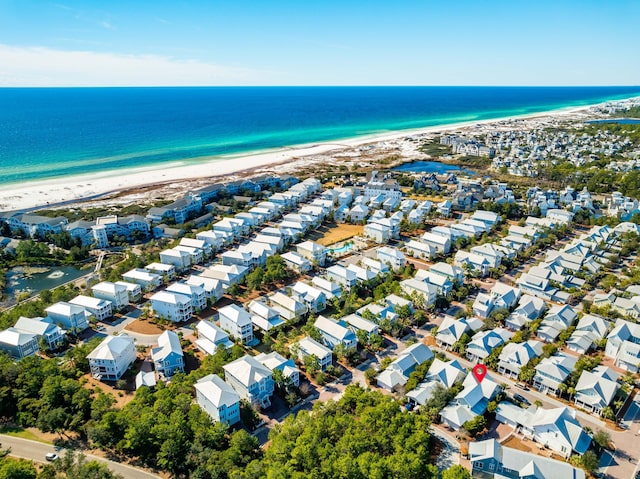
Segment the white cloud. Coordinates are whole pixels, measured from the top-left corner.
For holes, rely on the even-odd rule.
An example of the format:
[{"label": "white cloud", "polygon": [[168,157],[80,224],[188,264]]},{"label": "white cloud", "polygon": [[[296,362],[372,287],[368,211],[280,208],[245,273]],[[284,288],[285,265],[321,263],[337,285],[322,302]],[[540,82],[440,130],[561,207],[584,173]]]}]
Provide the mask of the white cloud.
[{"label": "white cloud", "polygon": [[40,47],[23,47],[0,44],[0,86],[182,86],[270,84],[276,80],[274,73],[241,68],[224,66],[195,60],[183,60],[157,55],[130,55],[84,51],[66,51]]}]

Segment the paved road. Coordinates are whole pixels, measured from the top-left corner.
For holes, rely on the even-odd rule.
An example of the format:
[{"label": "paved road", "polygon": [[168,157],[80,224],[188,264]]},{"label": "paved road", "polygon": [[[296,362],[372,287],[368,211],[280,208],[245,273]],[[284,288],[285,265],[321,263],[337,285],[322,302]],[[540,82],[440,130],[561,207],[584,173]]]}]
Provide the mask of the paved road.
[{"label": "paved road", "polygon": [[[0,442],[3,448],[11,448],[10,456],[32,460],[39,462],[46,462],[45,455],[50,452],[55,452],[53,446],[47,444],[16,437],[4,435],[0,435]],[[106,464],[111,471],[121,475],[126,479],[148,479],[153,478],[157,479],[161,477],[154,474],[137,468],[95,456],[86,454],[87,459],[101,462]]]}]

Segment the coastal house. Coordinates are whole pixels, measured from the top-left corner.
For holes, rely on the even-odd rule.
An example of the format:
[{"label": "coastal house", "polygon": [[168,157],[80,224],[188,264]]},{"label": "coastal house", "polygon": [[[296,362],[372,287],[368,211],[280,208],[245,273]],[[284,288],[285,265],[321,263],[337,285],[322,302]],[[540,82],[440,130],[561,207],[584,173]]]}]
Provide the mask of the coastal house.
[{"label": "coastal house", "polygon": [[69,301],[69,303],[82,307],[92,316],[99,321],[103,321],[111,317],[113,313],[112,310],[112,305],[111,301],[94,297],[79,295]]},{"label": "coastal house", "polygon": [[410,278],[400,282],[401,290],[415,300],[417,299],[421,300],[424,307],[426,307],[434,303],[438,294],[438,288],[434,285],[414,278]]},{"label": "coastal house", "polygon": [[378,375],[376,380],[379,387],[392,391],[397,390],[397,388],[405,385],[411,373],[420,365],[428,361],[433,360],[434,354],[427,346],[422,343],[416,343],[403,350],[399,355],[387,368]]},{"label": "coastal house", "polygon": [[306,358],[313,357],[317,358],[318,360],[320,370],[325,371],[332,363],[332,350],[320,343],[309,337],[304,337],[296,344],[294,349],[297,349],[298,358],[301,362],[305,363]]},{"label": "coastal house", "polygon": [[48,317],[56,324],[67,330],[82,331],[89,327],[89,322],[84,307],[67,302],[59,302],[50,306],[45,309]]},{"label": "coastal house", "polygon": [[505,321],[505,327],[514,331],[517,331],[534,320],[540,317],[546,307],[544,300],[524,293],[519,300],[516,308]]},{"label": "coastal house", "polygon": [[405,252],[410,256],[421,259],[425,259],[427,260],[431,259],[435,256],[437,252],[436,248],[432,245],[428,243],[414,240],[410,240],[405,243],[404,248]]},{"label": "coastal house", "polygon": [[287,321],[293,320],[301,317],[307,313],[308,309],[305,303],[299,301],[293,297],[285,294],[279,291],[278,291],[268,296],[270,306],[279,313],[282,318]]},{"label": "coastal house", "polygon": [[437,262],[429,268],[429,272],[435,274],[446,277],[449,280],[454,284],[462,284],[464,280],[464,271],[460,268],[454,265],[449,264],[444,262]]},{"label": "coastal house", "polygon": [[501,478],[510,479],[517,479],[534,477],[541,479],[550,479],[558,477],[576,479],[585,479],[585,472],[573,466],[568,463],[542,456],[537,454],[503,446],[495,439],[489,439],[482,441],[474,441],[469,444],[469,455],[473,477],[486,474],[490,475],[499,474]]},{"label": "coastal house", "polygon": [[311,268],[311,264],[308,259],[299,254],[295,252],[288,252],[281,255],[281,256],[285,263],[288,268],[298,273],[303,274],[307,273]]},{"label": "coastal house", "polygon": [[233,342],[229,340],[229,335],[219,327],[207,320],[200,320],[196,325],[196,329],[198,338],[195,342],[196,345],[200,350],[209,355],[214,355],[220,347],[227,349],[229,349],[233,346]]},{"label": "coastal house", "polygon": [[315,313],[321,312],[326,308],[327,300],[327,296],[322,290],[301,281],[299,281],[291,287],[290,293],[293,298],[300,302],[305,304],[310,312]]},{"label": "coastal house", "polygon": [[613,359],[616,366],[634,373],[638,371],[638,366],[640,363],[640,324],[630,322],[622,319],[618,319],[614,327],[608,335],[605,350],[605,356]]},{"label": "coastal house", "polygon": [[491,268],[492,268],[492,264],[486,257],[463,250],[456,251],[454,258],[454,265],[462,269],[480,277],[483,277],[488,275]]},{"label": "coastal house", "polygon": [[378,324],[362,317],[357,314],[350,314],[339,319],[344,323],[357,335],[358,331],[363,331],[368,337],[374,334],[379,334],[379,328]]},{"label": "coastal house", "polygon": [[181,282],[177,282],[170,285],[166,288],[167,292],[178,294],[183,296],[189,299],[193,312],[196,313],[202,311],[207,305],[207,294],[203,288],[199,286]]},{"label": "coastal house", "polygon": [[130,303],[137,303],[141,300],[142,296],[142,290],[140,285],[124,281],[118,281],[114,284],[124,287],[127,291],[128,297]]},{"label": "coastal house", "polygon": [[177,247],[165,250],[160,252],[160,262],[166,264],[175,266],[176,271],[183,271],[190,267],[192,263],[192,256],[190,251],[186,251]]},{"label": "coastal house", "polygon": [[577,314],[569,305],[564,305],[562,306],[555,306],[549,309],[537,331],[537,336],[545,342],[553,342],[559,336],[560,332],[571,326],[577,318]]},{"label": "coastal house", "polygon": [[541,392],[548,394],[558,395],[559,391],[559,385],[565,381],[574,368],[577,361],[576,357],[567,355],[563,353],[558,353],[553,356],[544,359],[535,367],[536,371],[533,381],[533,386]]},{"label": "coastal house", "polygon": [[54,350],[63,344],[65,339],[65,331],[55,324],[54,324],[52,319],[48,317],[46,318],[39,317],[33,318],[27,318],[21,316],[12,329],[27,335],[35,335],[38,340],[42,339],[44,341],[48,348]]},{"label": "coastal house", "polygon": [[199,275],[192,275],[184,282],[188,285],[199,287],[203,289],[206,297],[211,303],[215,303],[223,296],[223,291],[222,282],[216,279],[206,277]]},{"label": "coastal house", "polygon": [[162,263],[154,262],[145,266],[143,269],[147,271],[161,276],[163,281],[171,280],[175,277],[176,273],[176,267],[172,264],[168,264]]},{"label": "coastal house", "polygon": [[500,354],[497,369],[499,373],[512,378],[517,379],[519,376],[521,368],[527,365],[531,359],[538,357],[542,354],[543,343],[535,340],[529,340],[522,343],[507,343]]},{"label": "coastal house", "polygon": [[355,272],[344,267],[340,265],[332,265],[326,269],[326,274],[329,280],[334,282],[340,285],[347,290],[349,290],[356,285],[357,277]]},{"label": "coastal house", "polygon": [[452,292],[453,287],[453,283],[445,276],[439,275],[428,270],[417,270],[414,279],[419,280],[436,287],[438,295],[445,296]]},{"label": "coastal house", "polygon": [[266,408],[271,405],[270,399],[274,391],[274,383],[272,371],[254,358],[248,355],[244,356],[223,366],[225,375],[225,379],[238,394],[242,398],[247,400],[254,405]]},{"label": "coastal house", "polygon": [[466,357],[469,361],[476,362],[481,362],[489,356],[494,349],[503,345],[510,340],[514,333],[503,328],[495,328],[491,330],[481,331],[473,336],[466,349]]},{"label": "coastal house", "polygon": [[430,366],[424,381],[420,382],[416,388],[407,393],[406,397],[411,404],[418,405],[424,405],[432,396],[435,391],[439,388],[449,389],[465,378],[467,371],[460,364],[457,360],[446,362],[439,359],[435,358]]},{"label": "coastal house", "polygon": [[124,285],[110,282],[100,282],[92,287],[92,292],[95,298],[109,301],[114,309],[121,310],[129,305],[129,295],[127,289]]},{"label": "coastal house", "polygon": [[13,327],[0,331],[0,351],[4,352],[14,359],[20,360],[22,358],[36,354],[39,350],[38,335],[31,333],[23,332]]},{"label": "coastal house", "polygon": [[217,375],[211,374],[199,379],[194,386],[196,393],[196,400],[199,406],[215,421],[224,423],[228,425],[233,425],[240,421],[240,396],[230,385]]},{"label": "coastal house", "polygon": [[572,335],[567,342],[567,348],[580,354],[586,354],[593,346],[594,342],[604,338],[611,327],[611,323],[598,315],[587,314],[580,319]]},{"label": "coastal house", "polygon": [[392,235],[392,230],[388,226],[374,222],[369,222],[364,226],[363,235],[367,238],[379,244],[384,244],[388,243]]},{"label": "coastal house", "polygon": [[123,279],[128,282],[138,284],[145,291],[151,291],[161,286],[162,277],[159,274],[151,273],[143,269],[136,268],[127,272],[122,275]]},{"label": "coastal house", "polygon": [[532,406],[527,409],[523,409],[512,403],[503,400],[496,410],[496,420],[517,429],[522,436],[539,444],[543,447],[550,449],[567,460],[572,454],[584,454],[588,449],[592,439],[584,430],[582,426],[576,419],[576,412],[573,408],[563,407],[548,409]]},{"label": "coastal house", "polygon": [[226,291],[231,285],[239,283],[249,271],[247,267],[236,265],[230,265],[216,264],[209,267],[200,273],[200,276],[203,277],[217,280],[221,282],[223,291]]},{"label": "coastal house", "polygon": [[336,297],[340,298],[342,295],[342,290],[341,285],[337,283],[318,276],[314,276],[311,281],[312,285],[324,293],[327,299],[330,300]]},{"label": "coastal house", "polygon": [[269,331],[274,328],[282,325],[285,321],[280,316],[278,311],[270,307],[264,302],[258,300],[250,301],[247,306],[248,311],[251,315],[251,320],[253,325],[265,331]]},{"label": "coastal house", "polygon": [[464,423],[482,414],[486,411],[489,401],[493,400],[497,394],[501,391],[500,385],[495,381],[491,375],[487,374],[481,382],[478,382],[472,374],[468,374],[462,384],[463,388],[461,392],[456,395],[452,402],[443,409],[440,413],[440,417],[443,423],[447,424],[451,429],[458,430],[462,427]]},{"label": "coastal house", "polygon": [[161,291],[154,294],[150,299],[153,312],[159,318],[173,322],[183,322],[188,320],[192,317],[193,311],[191,298],[185,295],[169,291]]},{"label": "coastal house", "polygon": [[439,254],[448,254],[450,250],[451,246],[451,240],[447,237],[432,233],[433,232],[426,232],[421,236],[420,241],[429,245],[436,249]]},{"label": "coastal house", "polygon": [[619,374],[611,368],[601,365],[595,368],[591,371],[583,371],[575,387],[574,403],[579,407],[598,415],[602,414],[604,408],[608,407],[613,400],[621,386],[618,382]]},{"label": "coastal house", "polygon": [[242,343],[246,344],[252,342],[254,338],[251,317],[249,313],[234,303],[219,309],[219,317],[220,327],[227,332],[234,338]]},{"label": "coastal house", "polygon": [[312,265],[324,266],[326,258],[326,248],[319,244],[312,241],[306,241],[296,245],[296,252],[310,261]]},{"label": "coastal house", "polygon": [[436,335],[436,342],[438,346],[446,350],[450,349],[455,343],[459,341],[464,334],[470,335],[474,331],[480,329],[483,325],[482,321],[476,318],[463,318],[457,319],[451,316],[445,316],[440,326]]},{"label": "coastal house", "polygon": [[178,372],[184,372],[184,355],[177,332],[166,330],[158,338],[158,346],[151,349],[151,356],[154,363],[155,370],[166,377],[169,378]]},{"label": "coastal house", "polygon": [[293,360],[294,359],[287,359],[278,353],[274,351],[269,353],[261,353],[254,357],[255,359],[273,372],[277,370],[281,371],[284,378],[287,378],[292,386],[299,387],[299,377],[300,373]]},{"label": "coastal house", "polygon": [[92,351],[87,356],[92,376],[96,379],[104,381],[114,381],[119,380],[136,358],[136,351],[133,338],[125,334],[121,334],[117,336],[108,336]]},{"label": "coastal house", "polygon": [[357,347],[357,338],[354,332],[342,321],[335,321],[320,315],[316,320],[313,326],[318,329],[322,335],[323,343],[328,347],[333,350],[338,344],[342,344],[347,349]]}]

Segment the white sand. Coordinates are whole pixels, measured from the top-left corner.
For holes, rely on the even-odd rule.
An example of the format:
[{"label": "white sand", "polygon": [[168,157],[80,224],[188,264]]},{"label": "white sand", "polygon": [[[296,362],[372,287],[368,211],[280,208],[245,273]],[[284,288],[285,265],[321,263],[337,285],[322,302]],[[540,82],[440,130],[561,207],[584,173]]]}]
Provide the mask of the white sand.
[{"label": "white sand", "polygon": [[542,121],[554,118],[566,120],[582,118],[590,106],[566,109],[543,113],[539,113],[507,118],[469,122],[411,130],[405,130],[359,137],[346,140],[299,146],[290,149],[214,158],[198,158],[185,162],[175,162],[161,166],[108,171],[41,181],[29,182],[3,187],[0,193],[0,211],[9,211],[48,206],[63,202],[73,203],[143,186],[154,185],[170,186],[182,192],[190,186],[183,180],[204,179],[211,179],[201,184],[229,179],[235,174],[249,170],[254,170],[283,163],[287,164],[287,172],[298,166],[305,166],[313,162],[313,156],[330,153],[337,153],[342,149],[346,155],[350,149],[367,144],[401,139],[421,134],[475,128],[479,125],[494,125],[518,119],[533,119],[538,118]]}]

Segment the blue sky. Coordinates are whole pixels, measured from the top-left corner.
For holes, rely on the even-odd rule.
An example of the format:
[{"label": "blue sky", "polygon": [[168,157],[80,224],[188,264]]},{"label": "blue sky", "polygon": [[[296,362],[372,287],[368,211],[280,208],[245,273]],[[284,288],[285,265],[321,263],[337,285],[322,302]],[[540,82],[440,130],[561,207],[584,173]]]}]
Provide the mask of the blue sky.
[{"label": "blue sky", "polygon": [[210,0],[62,0],[58,1],[0,0],[0,85],[456,85],[640,85],[640,38],[637,31],[640,14],[640,1],[614,0],[495,1],[491,0],[370,0],[366,1]]}]

